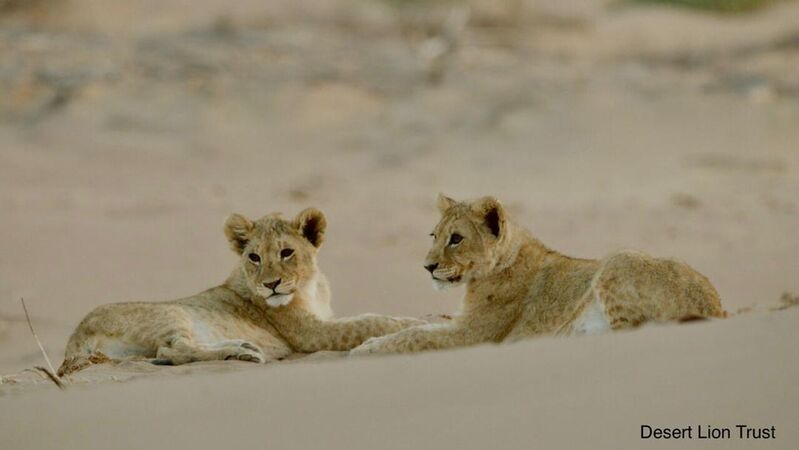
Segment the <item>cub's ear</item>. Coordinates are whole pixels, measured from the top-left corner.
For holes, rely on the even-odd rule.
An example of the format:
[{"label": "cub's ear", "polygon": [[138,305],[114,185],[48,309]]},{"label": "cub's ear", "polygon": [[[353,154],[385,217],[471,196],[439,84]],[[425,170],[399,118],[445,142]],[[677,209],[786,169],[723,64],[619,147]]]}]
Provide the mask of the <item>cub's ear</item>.
[{"label": "cub's ear", "polygon": [[472,205],[472,209],[478,216],[482,217],[487,227],[496,238],[500,238],[505,231],[506,227],[506,214],[504,208],[498,200],[493,197],[487,196],[475,201]]},{"label": "cub's ear", "polygon": [[439,210],[442,214],[450,208],[457,203],[455,200],[447,196],[442,193],[439,193],[437,199],[437,206]]},{"label": "cub's ear", "polygon": [[321,211],[315,208],[307,208],[299,213],[295,221],[297,228],[302,236],[306,238],[314,247],[320,247],[324,239],[324,235],[327,225],[325,216]]},{"label": "cub's ear", "polygon": [[246,246],[250,238],[250,234],[254,225],[250,220],[239,214],[231,214],[226,220],[224,228],[226,236],[229,242],[231,249],[236,253],[241,254]]}]

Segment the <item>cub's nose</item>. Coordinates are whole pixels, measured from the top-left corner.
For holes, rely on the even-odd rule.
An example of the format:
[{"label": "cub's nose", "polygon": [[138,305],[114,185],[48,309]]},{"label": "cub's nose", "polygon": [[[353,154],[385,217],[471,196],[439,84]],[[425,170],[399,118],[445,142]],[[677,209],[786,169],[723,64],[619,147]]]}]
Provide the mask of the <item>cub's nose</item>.
[{"label": "cub's nose", "polygon": [[423,267],[431,273],[431,274],[435,271],[438,266],[438,263],[434,263],[426,265]]},{"label": "cub's nose", "polygon": [[277,279],[277,280],[270,282],[264,282],[263,285],[268,288],[272,290],[276,290],[274,289],[281,283],[281,279]]}]

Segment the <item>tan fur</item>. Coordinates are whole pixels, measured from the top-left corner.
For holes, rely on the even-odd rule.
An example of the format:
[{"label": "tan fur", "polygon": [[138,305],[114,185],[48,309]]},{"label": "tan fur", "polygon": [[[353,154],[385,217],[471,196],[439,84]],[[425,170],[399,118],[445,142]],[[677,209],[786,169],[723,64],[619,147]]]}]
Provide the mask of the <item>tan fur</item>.
[{"label": "tan fur", "polygon": [[[225,225],[225,233],[233,250],[240,255],[240,261],[224,284],[187,298],[157,303],[135,302],[103,305],[95,309],[83,319],[69,340],[59,375],[71,373],[94,363],[132,359],[153,359],[155,363],[180,364],[196,361],[234,359],[261,363],[284,358],[294,351],[349,350],[369,338],[393,332],[425,322],[409,318],[395,318],[370,314],[351,318],[331,319],[329,285],[316,264],[317,251],[323,240],[326,222],[322,212],[309,207],[292,220],[285,220],[275,213],[253,222],[237,213],[229,217]],[[281,254],[290,248],[291,255]]]},{"label": "tan fur", "polygon": [[[635,327],[647,321],[663,322],[692,317],[725,317],[717,292],[706,278],[682,262],[651,257],[638,252],[621,252],[600,260],[569,258],[545,247],[526,230],[513,223],[500,203],[488,196],[475,202],[457,202],[441,194],[437,203],[443,216],[433,232],[434,242],[424,266],[437,265],[431,274],[438,285],[455,285],[466,282],[466,292],[460,316],[451,324],[417,326],[386,336],[371,339],[351,352],[355,354],[411,352],[464,346],[487,342],[505,342],[546,334],[570,335]],[[459,244],[451,245],[452,234],[463,236]]]}]

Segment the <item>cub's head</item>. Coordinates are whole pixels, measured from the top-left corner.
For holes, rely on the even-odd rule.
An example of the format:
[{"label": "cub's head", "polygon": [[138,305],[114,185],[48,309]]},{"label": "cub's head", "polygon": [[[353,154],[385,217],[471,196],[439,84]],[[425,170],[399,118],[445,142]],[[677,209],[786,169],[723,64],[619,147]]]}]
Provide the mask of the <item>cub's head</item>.
[{"label": "cub's head", "polygon": [[286,220],[278,214],[271,214],[255,221],[250,220],[239,214],[233,214],[225,222],[225,233],[234,252],[241,256],[241,270],[247,286],[253,294],[266,300],[267,304],[274,307],[290,303],[296,291],[305,287],[317,275],[316,256],[318,249],[322,243],[326,226],[326,219],[322,212],[312,207],[300,212],[294,220]]},{"label": "cub's head", "polygon": [[433,245],[427,255],[424,266],[432,275],[434,287],[440,289],[452,286],[487,275],[495,266],[499,255],[503,250],[508,228],[505,210],[494,197],[485,197],[472,202],[458,202],[439,193],[437,205],[442,217],[431,234],[434,239]]}]

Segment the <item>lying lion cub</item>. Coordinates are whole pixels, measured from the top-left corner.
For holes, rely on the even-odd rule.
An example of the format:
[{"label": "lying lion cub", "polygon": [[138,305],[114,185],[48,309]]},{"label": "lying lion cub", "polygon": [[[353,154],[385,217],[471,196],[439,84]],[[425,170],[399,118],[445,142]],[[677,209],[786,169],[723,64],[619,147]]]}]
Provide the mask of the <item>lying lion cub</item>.
[{"label": "lying lion cub", "polygon": [[633,327],[648,321],[666,321],[697,317],[724,317],[717,292],[706,278],[682,262],[656,258],[633,252],[621,252],[600,260],[578,259],[565,256],[545,247],[526,230],[513,223],[497,199],[488,197],[472,202],[457,202],[441,194],[437,204],[443,216],[432,234],[434,243],[424,264],[437,288],[466,283],[467,292],[463,301],[462,314],[451,324],[417,326],[386,336],[373,338],[353,350],[351,354],[411,352],[471,345],[486,342],[503,342],[547,334],[567,335],[602,332]]},{"label": "lying lion cub", "polygon": [[397,318],[368,314],[350,318],[331,320],[328,282],[316,266],[316,254],[323,240],[326,222],[322,212],[309,207],[290,222],[273,213],[253,222],[240,215],[230,215],[225,225],[225,233],[233,250],[242,258],[224,284],[187,298],[159,303],[132,302],[103,305],[95,309],[82,320],[67,344],[65,359],[58,372],[62,375],[79,370],[93,363],[117,360],[155,358],[155,363],[176,365],[196,361],[236,359],[261,363],[286,357],[294,351],[349,350],[371,337],[383,335],[426,322],[410,318]]}]

